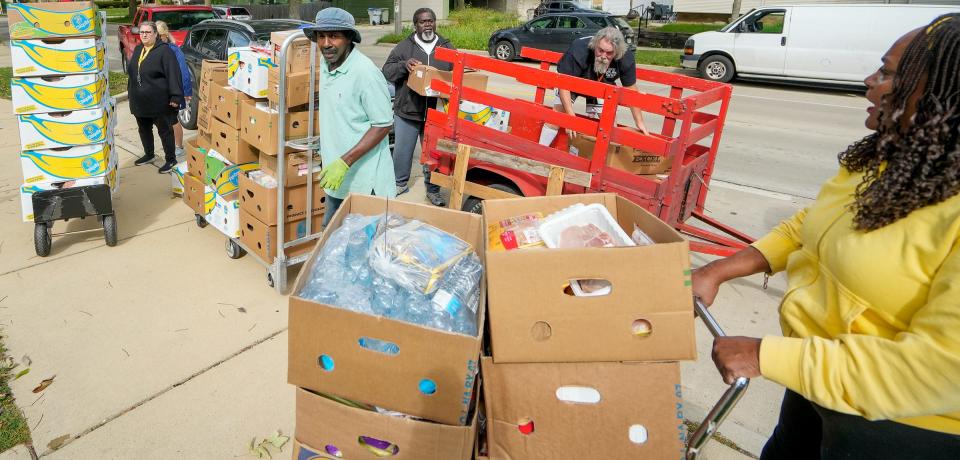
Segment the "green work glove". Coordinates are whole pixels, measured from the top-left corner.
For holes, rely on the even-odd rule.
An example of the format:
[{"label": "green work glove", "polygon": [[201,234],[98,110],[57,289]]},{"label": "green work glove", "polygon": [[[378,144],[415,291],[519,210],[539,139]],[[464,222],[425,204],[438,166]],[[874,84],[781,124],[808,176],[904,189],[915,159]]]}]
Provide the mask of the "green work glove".
[{"label": "green work glove", "polygon": [[340,158],[339,158],[327,167],[321,170],[320,175],[321,175],[319,185],[326,189],[335,190],[339,189],[350,167]]}]

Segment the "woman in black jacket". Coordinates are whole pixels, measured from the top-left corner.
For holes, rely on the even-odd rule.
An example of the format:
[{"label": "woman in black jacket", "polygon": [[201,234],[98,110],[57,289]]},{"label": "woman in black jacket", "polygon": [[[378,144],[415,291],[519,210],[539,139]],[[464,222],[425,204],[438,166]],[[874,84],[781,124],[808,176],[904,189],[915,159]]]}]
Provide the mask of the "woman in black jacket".
[{"label": "woman in black jacket", "polygon": [[136,166],[152,162],[154,158],[154,139],[151,127],[156,126],[165,154],[165,164],[159,169],[159,173],[167,173],[176,166],[174,133],[172,127],[176,120],[177,110],[184,101],[179,65],[176,57],[169,47],[161,44],[158,39],[156,25],[151,21],[144,21],[138,26],[142,43],[134,50],[127,68],[128,78],[128,96],[131,113],[135,116],[144,152],[144,156],[135,161]]}]

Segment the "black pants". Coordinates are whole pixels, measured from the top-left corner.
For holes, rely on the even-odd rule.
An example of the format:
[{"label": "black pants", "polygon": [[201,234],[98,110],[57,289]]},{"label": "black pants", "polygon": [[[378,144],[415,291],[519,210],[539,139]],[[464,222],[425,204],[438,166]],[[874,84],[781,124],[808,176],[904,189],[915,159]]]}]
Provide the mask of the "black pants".
[{"label": "black pants", "polygon": [[778,425],[762,451],[761,460],[836,460],[840,459],[887,460],[921,459],[926,460],[960,460],[960,436],[923,429],[891,421],[869,421],[859,416],[843,414],[817,406],[793,391],[787,390],[783,399]]},{"label": "black pants", "polygon": [[155,125],[161,141],[166,162],[173,162],[176,158],[174,133],[172,127],[176,120],[176,114],[172,115],[165,115],[153,118],[147,117],[136,117],[140,139],[146,156],[153,155],[155,149],[152,129]]}]

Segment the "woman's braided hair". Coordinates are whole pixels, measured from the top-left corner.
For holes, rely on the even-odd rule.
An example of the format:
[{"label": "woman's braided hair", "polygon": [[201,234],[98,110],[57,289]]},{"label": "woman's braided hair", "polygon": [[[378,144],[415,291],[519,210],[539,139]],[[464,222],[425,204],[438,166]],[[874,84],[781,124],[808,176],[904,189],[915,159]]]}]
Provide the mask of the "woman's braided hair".
[{"label": "woman's braided hair", "polygon": [[[879,128],[876,132],[855,143],[839,156],[840,164],[851,171],[865,173],[863,181],[857,188],[851,210],[855,213],[854,225],[857,230],[869,231],[884,227],[923,207],[941,202],[960,192],[960,14],[952,13],[937,18],[910,42],[899,63],[892,93],[886,97],[893,113],[879,112]],[[904,128],[901,121],[910,97],[923,85],[912,124]]]}]

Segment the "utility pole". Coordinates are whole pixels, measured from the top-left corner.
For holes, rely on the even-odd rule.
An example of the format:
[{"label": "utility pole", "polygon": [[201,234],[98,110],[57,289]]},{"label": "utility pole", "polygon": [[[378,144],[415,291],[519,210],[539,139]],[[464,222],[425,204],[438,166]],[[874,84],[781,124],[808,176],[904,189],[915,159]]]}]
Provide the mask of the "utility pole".
[{"label": "utility pole", "polygon": [[740,17],[741,1],[742,0],[733,0],[732,13],[731,18],[731,22],[736,20]]},{"label": "utility pole", "polygon": [[395,29],[394,33],[398,35],[402,33],[402,20],[400,15],[401,13],[401,0],[394,0],[394,29]]}]

